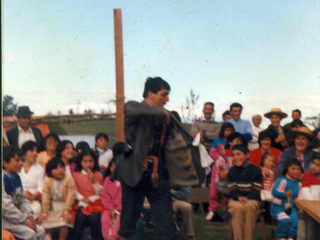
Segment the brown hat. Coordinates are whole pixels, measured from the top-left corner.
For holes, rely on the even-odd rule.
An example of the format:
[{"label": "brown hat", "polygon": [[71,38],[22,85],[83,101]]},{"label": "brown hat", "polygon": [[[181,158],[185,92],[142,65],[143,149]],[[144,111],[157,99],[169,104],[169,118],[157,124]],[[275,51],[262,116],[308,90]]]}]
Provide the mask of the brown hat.
[{"label": "brown hat", "polygon": [[17,118],[18,117],[27,117],[32,115],[34,113],[32,112],[31,112],[28,106],[22,106],[18,108],[18,112],[15,114]]},{"label": "brown hat", "polygon": [[265,117],[267,118],[271,118],[272,114],[276,114],[277,115],[282,119],[287,117],[288,115],[286,113],[282,112],[280,108],[272,108],[270,112],[264,114]]},{"label": "brown hat", "polygon": [[292,137],[295,139],[297,136],[301,135],[305,136],[310,139],[311,142],[313,136],[311,131],[308,127],[304,126],[301,127],[299,127],[298,130],[296,130],[292,132]]}]

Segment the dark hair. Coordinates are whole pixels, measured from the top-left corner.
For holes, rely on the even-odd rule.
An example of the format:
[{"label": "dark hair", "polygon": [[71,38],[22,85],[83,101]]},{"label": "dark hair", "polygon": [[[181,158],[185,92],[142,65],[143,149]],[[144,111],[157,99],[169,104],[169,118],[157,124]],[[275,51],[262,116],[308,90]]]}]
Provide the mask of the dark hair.
[{"label": "dark hair", "polygon": [[320,128],[315,129],[312,133],[313,137],[312,142],[312,148],[316,148],[320,147],[320,139],[317,138],[317,134],[320,132]]},{"label": "dark hair", "polygon": [[299,113],[300,116],[302,116],[302,114],[300,110],[298,109],[296,109],[292,111],[292,113],[295,112]]},{"label": "dark hair", "polygon": [[224,133],[225,129],[230,128],[233,130],[234,133],[235,131],[233,124],[229,122],[224,122],[226,123],[223,123],[220,130],[219,135],[220,138],[224,138]]},{"label": "dark hair", "polygon": [[82,150],[77,157],[76,162],[76,166],[75,171],[80,172],[83,168],[81,164],[82,161],[85,156],[91,156],[93,158],[94,162],[93,172],[94,171],[99,171],[100,169],[98,162],[98,158],[99,158],[98,154],[93,150],[89,148],[86,148]]},{"label": "dark hair", "polygon": [[64,168],[65,166],[65,164],[62,159],[58,157],[55,157],[48,161],[48,163],[46,165],[46,170],[45,168],[47,176],[53,178],[52,171],[52,170],[57,168],[60,163]]},{"label": "dark hair", "polygon": [[264,162],[267,158],[269,156],[273,157],[274,158],[275,158],[274,155],[273,155],[269,152],[267,151],[263,153],[261,158],[260,165],[260,166],[264,166]]},{"label": "dark hair", "polygon": [[155,94],[162,89],[166,89],[166,90],[170,91],[170,85],[164,80],[160,77],[156,77],[154,78],[148,77],[145,83],[143,95],[143,98],[147,98],[148,94],[149,90],[150,91]]},{"label": "dark hair", "polygon": [[25,142],[22,146],[21,149],[22,150],[24,155],[25,155],[27,151],[33,151],[34,148],[37,147],[37,151],[39,149],[38,144],[35,142],[30,140],[30,141]]},{"label": "dark hair", "polygon": [[284,168],[282,172],[282,176],[285,176],[287,174],[288,170],[291,165],[296,165],[300,167],[301,169],[301,173],[303,173],[303,170],[300,160],[296,159],[298,158],[293,157],[291,158],[284,163]]},{"label": "dark hair", "polygon": [[230,111],[228,110],[226,111],[222,114],[222,118],[223,117],[226,115],[230,115]]},{"label": "dark hair", "polygon": [[312,159],[313,159],[312,162],[315,158],[316,159],[320,161],[320,152],[314,152]]},{"label": "dark hair", "polygon": [[90,148],[89,144],[85,141],[81,141],[77,143],[76,146],[75,150],[76,150],[78,153],[80,149],[81,151],[87,148]]},{"label": "dark hair", "polygon": [[96,141],[102,137],[108,141],[109,143],[109,138],[107,134],[102,132],[98,133],[95,137],[95,141]]},{"label": "dark hair", "polygon": [[[52,132],[48,134],[47,134],[44,139],[44,146],[46,146],[46,144],[45,144],[49,138],[53,138],[54,139],[59,143],[61,141],[58,135],[59,134],[54,133],[56,132]],[[46,147],[45,148],[46,150]]]},{"label": "dark hair", "polygon": [[238,150],[244,153],[245,154],[249,153],[250,151],[248,148],[247,144],[245,144],[241,143],[243,144],[238,144],[234,146],[233,145],[232,151],[237,150]]},{"label": "dark hair", "polygon": [[64,140],[60,142],[59,142],[56,149],[57,155],[59,157],[61,157],[61,153],[66,149],[66,145],[69,143],[71,143],[73,147],[74,149],[74,147],[73,143],[69,140]]},{"label": "dark hair", "polygon": [[105,175],[106,177],[111,175],[112,171],[111,170],[111,166],[114,165],[115,167],[116,159],[117,158],[112,158],[108,165],[108,166],[106,170]]},{"label": "dark hair", "polygon": [[235,102],[237,103],[232,103],[230,106],[230,111],[232,111],[232,108],[239,107],[240,107],[242,111],[243,107],[240,103]]},{"label": "dark hair", "polygon": [[[13,146],[2,147],[3,161],[6,161],[4,162],[8,163],[12,160],[11,159],[15,157],[15,155],[18,155],[19,158],[21,158],[23,157],[23,153],[21,149],[19,147]],[[5,169],[4,167],[3,165],[3,169]]]},{"label": "dark hair", "polygon": [[214,103],[212,102],[206,102],[205,101],[204,106],[207,105],[211,105],[214,109]]},{"label": "dark hair", "polygon": [[258,141],[260,148],[261,146],[261,140],[267,138],[269,138],[271,141],[271,146],[274,146],[275,144],[275,139],[277,134],[269,130],[263,130],[265,131],[261,131],[259,134]]},{"label": "dark hair", "polygon": [[230,134],[227,138],[227,143],[225,147],[227,149],[231,148],[230,147],[229,141],[230,142],[231,142],[236,139],[239,139],[242,143],[243,144],[247,145],[247,142],[241,133],[237,132],[234,132]]},{"label": "dark hair", "polygon": [[299,119],[295,119],[290,123],[291,127],[304,126],[303,122]]}]

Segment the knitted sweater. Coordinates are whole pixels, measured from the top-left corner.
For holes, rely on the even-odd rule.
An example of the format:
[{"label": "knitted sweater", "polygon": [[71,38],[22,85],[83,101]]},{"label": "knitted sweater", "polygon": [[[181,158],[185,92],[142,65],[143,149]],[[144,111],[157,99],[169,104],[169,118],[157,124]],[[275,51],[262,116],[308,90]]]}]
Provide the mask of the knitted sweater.
[{"label": "knitted sweater", "polygon": [[[72,207],[75,202],[75,184],[73,179],[71,175],[65,174],[65,176],[61,181],[61,183],[62,195],[65,200],[65,204],[64,213],[66,214],[70,214],[71,212]],[[50,209],[51,204],[53,187],[53,183],[55,180],[54,178],[46,177],[44,181],[43,188],[43,200],[42,198],[43,214],[45,216],[47,216]]]},{"label": "knitted sweater", "polygon": [[262,189],[262,182],[263,182],[261,170],[260,168],[250,163],[247,167],[237,166],[232,167],[229,171],[227,177],[228,184],[227,187],[230,193],[230,197],[234,200],[238,200],[238,197],[245,197],[251,200],[260,200],[260,192]]},{"label": "knitted sweater", "polygon": [[[284,208],[285,210],[285,205],[287,201],[286,192],[290,190],[292,193],[292,198],[293,200],[298,199],[302,199],[301,190],[301,183],[297,180],[290,179],[289,177],[285,176],[284,176],[277,179],[272,189],[272,194],[274,197],[272,201],[273,205],[272,208],[275,208],[276,206],[280,206]],[[295,201],[293,201],[293,207],[296,207]]]},{"label": "knitted sweater", "polygon": [[316,176],[310,171],[309,171],[305,173],[302,179],[302,193],[303,199],[308,200],[320,200],[320,178]]}]

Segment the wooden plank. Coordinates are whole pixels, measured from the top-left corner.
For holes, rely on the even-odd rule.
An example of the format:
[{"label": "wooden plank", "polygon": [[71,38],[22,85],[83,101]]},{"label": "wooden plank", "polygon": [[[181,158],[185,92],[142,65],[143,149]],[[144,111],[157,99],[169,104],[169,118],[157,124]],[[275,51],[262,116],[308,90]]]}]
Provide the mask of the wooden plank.
[{"label": "wooden plank", "polygon": [[124,77],[123,54],[123,48],[122,25],[122,20],[121,9],[114,9],[114,27],[115,49],[115,59],[116,81],[116,142],[122,141],[123,142],[125,141],[124,132]]},{"label": "wooden plank", "polygon": [[298,207],[299,207],[305,212],[319,223],[320,223],[320,201],[310,200],[295,200],[296,203]]}]

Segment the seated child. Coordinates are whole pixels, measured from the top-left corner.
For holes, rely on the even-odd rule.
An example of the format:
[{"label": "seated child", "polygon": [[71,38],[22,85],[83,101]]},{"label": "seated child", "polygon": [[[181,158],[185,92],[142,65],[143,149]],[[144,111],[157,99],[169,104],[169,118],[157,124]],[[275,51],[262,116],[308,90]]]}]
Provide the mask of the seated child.
[{"label": "seated child", "polygon": [[261,190],[261,200],[264,201],[271,201],[271,200],[273,197],[271,193],[272,185],[273,185],[274,167],[274,161],[275,159],[273,155],[267,151],[262,155],[261,159],[260,164],[262,172],[263,178],[263,190]]},{"label": "seated child", "polygon": [[263,179],[263,190],[261,190],[261,195],[262,205],[264,210],[264,218],[266,223],[270,223],[272,222],[271,209],[271,201],[273,197],[271,193],[272,185],[273,187],[274,177],[274,171],[275,165],[274,167],[275,158],[270,152],[266,151],[262,156],[260,162],[260,166],[262,171]]},{"label": "seated child", "polygon": [[218,149],[221,149],[221,147],[225,147],[225,146],[227,143],[227,137],[232,133],[235,131],[234,126],[233,127],[232,123],[226,122],[222,124],[219,134],[219,137],[214,140],[210,149],[210,156],[214,161],[218,159],[219,157]]},{"label": "seated child", "polygon": [[105,173],[109,163],[113,157],[113,153],[111,150],[107,148],[109,139],[107,134],[100,132],[102,133],[98,133],[95,138],[95,149],[99,156],[99,161],[98,159],[100,170],[104,175]]},{"label": "seated child", "polygon": [[260,192],[262,188],[262,174],[260,168],[250,163],[249,159],[249,150],[246,144],[240,144],[233,146],[232,151],[234,165],[229,171],[227,177],[228,185],[228,189],[230,192],[229,211],[232,216],[232,226],[234,239],[252,239],[252,237],[260,206]]},{"label": "seated child", "polygon": [[17,147],[9,146],[11,147],[4,147],[2,152],[3,154],[3,170],[4,168],[2,195],[2,228],[11,232],[16,238],[25,239],[45,239],[45,231],[43,227],[39,225],[33,217],[33,213],[32,209],[29,204],[27,198],[23,189],[20,177],[17,173],[20,172],[22,164],[22,154],[21,150]]},{"label": "seated child", "polygon": [[[116,180],[111,181],[109,177],[106,177],[101,193],[101,197],[102,203],[105,209],[103,212],[101,219],[102,226],[102,233],[105,240],[115,240],[119,239],[118,231],[120,226],[120,219],[122,207],[122,192],[121,183]],[[110,162],[107,171],[113,172],[114,167],[116,162],[114,158]]]},{"label": "seated child", "polygon": [[[297,205],[296,207],[295,200],[298,199],[302,199],[301,190],[301,185],[300,180],[303,169],[300,161],[296,158],[291,158],[285,163],[283,172],[281,177],[276,180],[274,185],[272,189],[272,194],[274,197],[272,201],[272,205],[271,209],[273,217],[278,221],[278,231],[277,233],[279,240],[285,240],[283,239],[291,240],[296,239],[297,234],[298,216]],[[301,212],[301,210],[298,211]]]},{"label": "seated child", "polygon": [[98,159],[98,155],[93,149],[89,149],[82,150],[77,159],[77,163],[76,170],[73,176],[75,182],[76,188],[76,198],[78,201],[77,205],[74,207],[74,211],[76,211],[75,217],[74,228],[74,233],[72,239],[76,240],[81,239],[82,233],[84,228],[88,225],[90,226],[91,235],[93,239],[102,239],[101,222],[101,213],[104,208],[101,201],[101,196],[100,198],[103,182],[103,177],[99,170]]},{"label": "seated child", "polygon": [[302,179],[302,195],[303,199],[308,200],[320,200],[320,153],[315,153],[312,162],[310,166],[310,171],[307,171],[304,175]]},{"label": "seated child", "polygon": [[75,184],[73,179],[71,175],[66,174],[65,167],[65,163],[59,158],[53,158],[46,164],[46,173],[47,175],[44,181],[43,188],[43,199],[42,201],[43,213],[41,217],[39,217],[39,222],[42,222],[42,226],[49,232],[48,235],[50,235],[50,231],[59,228],[59,240],[68,239],[68,227],[73,227],[71,223],[71,213],[72,207],[75,201]]},{"label": "seated child", "polygon": [[[310,166],[310,171],[307,171],[304,175],[302,179],[302,195],[303,199],[308,200],[320,200],[320,153],[315,153],[312,162]],[[315,238],[320,235],[320,229],[317,228],[315,223],[310,221],[309,223],[308,221],[308,230],[310,230],[310,232],[308,232],[308,236],[310,236],[312,240],[313,239],[317,239]]]},{"label": "seated child", "polygon": [[[228,216],[228,197],[229,193],[227,189],[227,174],[229,169],[233,166],[233,162],[231,148],[238,144],[244,143],[245,140],[241,133],[234,132],[227,136],[227,143],[225,148],[220,146],[218,148],[218,152],[219,156],[213,165],[212,169],[209,206],[209,211],[206,217],[207,220],[217,222],[227,220]],[[218,214],[217,209],[220,201],[222,207],[223,213],[222,217]]]},{"label": "seated child", "polygon": [[33,141],[28,141],[23,144],[21,148],[24,154],[24,160],[23,165],[19,173],[22,183],[24,190],[30,205],[34,213],[34,218],[37,219],[42,213],[42,208],[41,204],[42,194],[43,181],[44,171],[43,167],[38,163],[36,161],[38,153],[37,152],[38,150],[37,143]]}]

